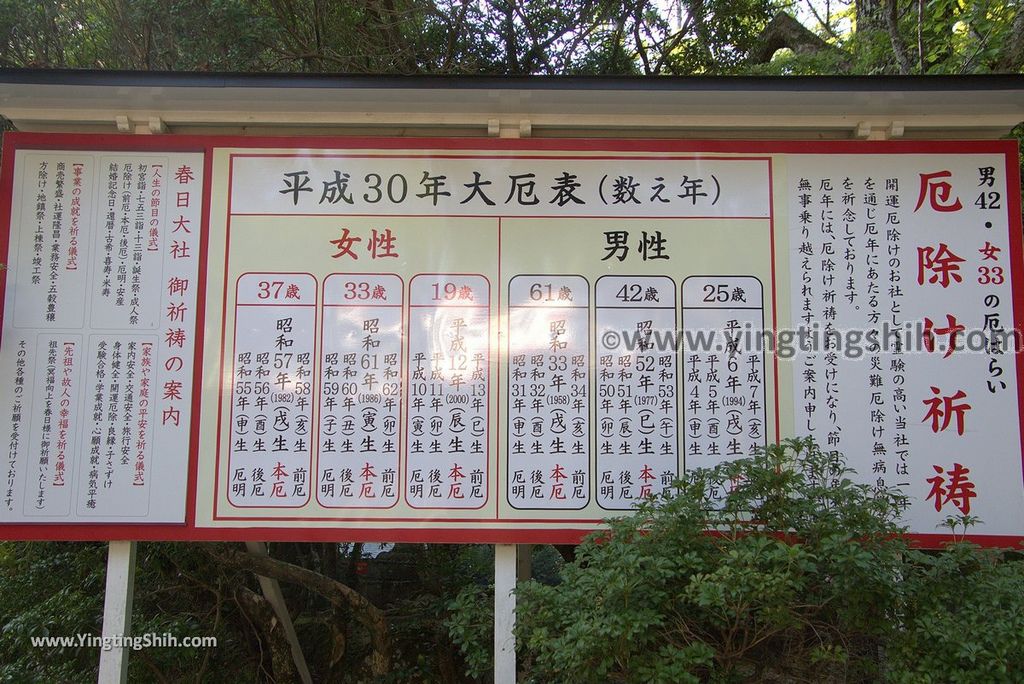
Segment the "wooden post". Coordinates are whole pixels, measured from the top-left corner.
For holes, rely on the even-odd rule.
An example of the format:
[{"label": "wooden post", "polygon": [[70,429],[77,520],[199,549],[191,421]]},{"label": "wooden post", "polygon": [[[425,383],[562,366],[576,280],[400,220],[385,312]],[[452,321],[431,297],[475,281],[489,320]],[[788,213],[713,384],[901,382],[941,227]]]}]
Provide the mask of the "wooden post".
[{"label": "wooden post", "polygon": [[[133,603],[137,542],[131,541],[109,541],[102,630],[102,636],[127,638],[131,632],[131,617]],[[118,647],[101,650],[98,677],[99,684],[123,684],[127,681],[128,651],[123,642]],[[116,123],[119,132],[130,132],[131,126],[128,116],[117,116]],[[139,124],[135,129],[135,134],[154,134],[165,130],[161,123],[159,130]]]},{"label": "wooden post", "polygon": [[[137,543],[133,541],[110,541],[109,545],[105,589],[102,635],[105,639],[115,637],[125,638],[130,634],[133,599]],[[98,677],[98,684],[124,684],[127,680],[128,656],[129,651],[123,641],[114,648],[101,650]]]},{"label": "wooden post", "polygon": [[497,544],[495,548],[495,586],[494,609],[494,684],[516,684],[516,660],[514,630],[516,617],[516,598],[514,593],[517,575],[517,546],[513,544]]},{"label": "wooden post", "polygon": [[[494,684],[515,684],[517,675],[514,631],[516,620],[516,599],[515,592],[517,577],[525,573],[528,578],[530,571],[530,547],[511,544],[495,544],[494,646]],[[496,137],[517,139],[521,137],[529,137],[532,132],[532,127],[529,121],[520,121],[518,127],[502,127],[499,120],[492,119],[488,121],[489,134]]]}]

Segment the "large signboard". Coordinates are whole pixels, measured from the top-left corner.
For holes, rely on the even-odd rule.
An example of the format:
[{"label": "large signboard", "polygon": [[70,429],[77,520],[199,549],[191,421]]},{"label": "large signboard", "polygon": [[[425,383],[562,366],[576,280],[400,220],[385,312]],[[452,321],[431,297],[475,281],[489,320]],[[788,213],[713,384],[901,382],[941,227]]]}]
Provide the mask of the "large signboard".
[{"label": "large signboard", "polygon": [[1019,179],[1015,144],[1000,142],[764,142],[178,138],[8,135],[3,161],[4,282],[0,428],[8,435],[0,512],[0,536],[11,538],[239,539],[530,542],[573,541],[694,468],[742,457],[783,437],[812,435],[824,449],[841,451],[870,486],[899,488],[910,497],[904,519],[919,541],[936,543],[948,515],[976,515],[978,541],[1006,544],[1024,537],[1019,328],[1024,315]]}]

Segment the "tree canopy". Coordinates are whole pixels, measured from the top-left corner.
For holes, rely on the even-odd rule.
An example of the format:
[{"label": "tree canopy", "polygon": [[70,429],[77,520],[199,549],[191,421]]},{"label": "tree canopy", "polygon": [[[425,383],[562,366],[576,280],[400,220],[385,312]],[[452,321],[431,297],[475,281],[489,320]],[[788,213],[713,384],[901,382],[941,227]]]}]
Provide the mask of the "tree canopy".
[{"label": "tree canopy", "polygon": [[561,0],[549,3],[518,0],[135,0],[0,0],[0,67],[421,74],[531,75],[535,74],[660,75],[759,73],[879,73],[906,74],[1020,72],[1024,63],[1024,10],[1017,0],[639,0]]}]

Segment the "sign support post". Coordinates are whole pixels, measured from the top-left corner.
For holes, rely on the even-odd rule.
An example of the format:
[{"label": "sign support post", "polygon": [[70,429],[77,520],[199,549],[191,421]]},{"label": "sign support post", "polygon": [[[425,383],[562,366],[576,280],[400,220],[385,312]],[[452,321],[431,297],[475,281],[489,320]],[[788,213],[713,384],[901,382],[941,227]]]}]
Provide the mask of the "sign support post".
[{"label": "sign support post", "polygon": [[[495,544],[494,650],[494,684],[514,684],[517,676],[515,642],[516,602],[515,589],[520,570],[519,562],[521,558],[529,564],[529,554],[523,552],[526,547],[514,544]],[[499,121],[489,120],[488,126],[491,136],[517,139],[521,137],[521,129],[511,128],[502,128]]]},{"label": "sign support post", "polygon": [[[121,636],[122,642],[112,649],[101,649],[98,677],[99,684],[117,682],[121,684],[127,683],[128,659],[129,650],[124,646],[123,639],[129,635],[131,627],[131,616],[133,603],[137,541],[111,541],[109,543],[102,629],[102,637]],[[135,135],[145,135],[163,132],[162,128],[147,128],[140,124],[136,126]],[[118,117],[118,128],[123,127],[120,119],[124,118],[127,124],[127,117]]]},{"label": "sign support post", "polygon": [[136,541],[110,541],[109,545],[105,588],[102,633],[103,639],[120,638],[120,642],[110,649],[101,649],[98,676],[98,684],[122,684],[127,682],[128,660],[129,651],[123,640],[130,632],[133,601],[137,545]]},{"label": "sign support post", "polygon": [[494,684],[514,684],[516,680],[516,660],[514,631],[516,618],[516,602],[515,589],[517,577],[517,544],[495,544],[494,645]]}]

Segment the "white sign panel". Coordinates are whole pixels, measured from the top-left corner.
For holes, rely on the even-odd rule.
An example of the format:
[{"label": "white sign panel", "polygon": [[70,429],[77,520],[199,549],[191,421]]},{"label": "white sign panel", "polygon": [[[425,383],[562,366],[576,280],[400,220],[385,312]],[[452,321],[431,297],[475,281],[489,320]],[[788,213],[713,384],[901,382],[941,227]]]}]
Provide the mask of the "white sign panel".
[{"label": "white sign panel", "polygon": [[15,158],[0,375],[12,381],[0,419],[0,431],[9,436],[0,509],[3,522],[184,522],[190,440],[203,179],[203,154],[105,153],[70,151],[20,151]]}]

